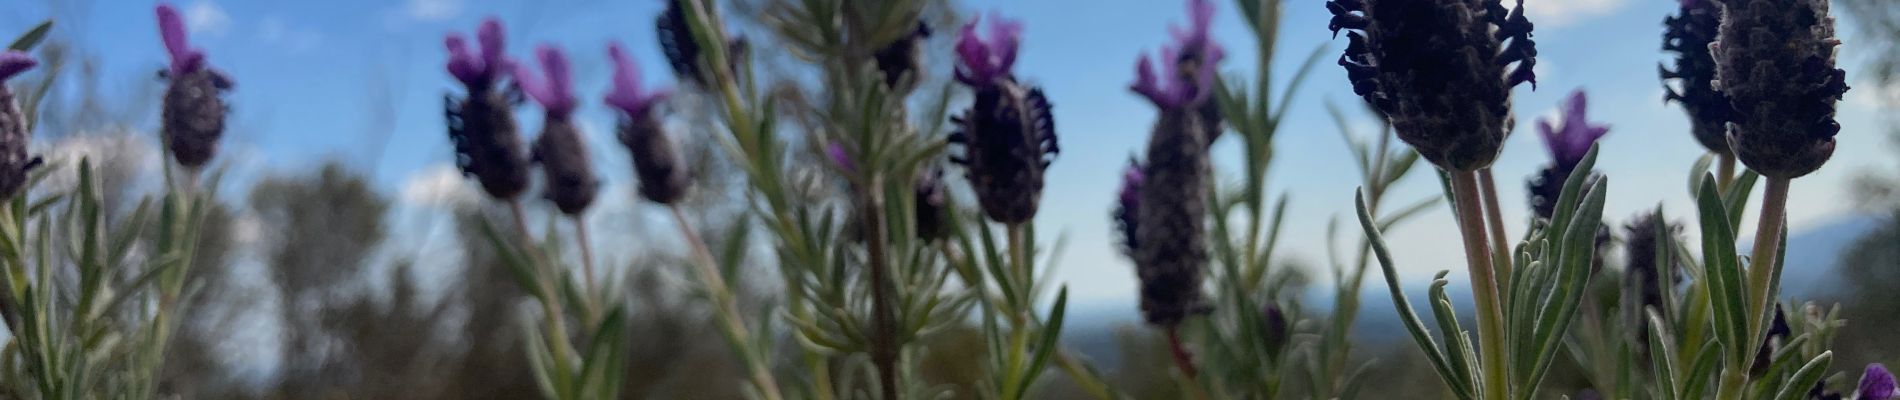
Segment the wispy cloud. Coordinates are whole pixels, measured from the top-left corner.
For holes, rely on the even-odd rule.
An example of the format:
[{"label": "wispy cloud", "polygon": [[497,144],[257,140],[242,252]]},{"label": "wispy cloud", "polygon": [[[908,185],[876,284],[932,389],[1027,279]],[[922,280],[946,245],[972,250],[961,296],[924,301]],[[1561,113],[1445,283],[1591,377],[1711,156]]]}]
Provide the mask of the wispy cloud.
[{"label": "wispy cloud", "polygon": [[[1628,4],[1628,0],[1532,0],[1524,2],[1527,8],[1525,12],[1529,19],[1540,26],[1548,26],[1552,27],[1563,26],[1611,14],[1621,9]],[[1503,3],[1508,7],[1515,7],[1516,2],[1507,0]]]},{"label": "wispy cloud", "polygon": [[460,14],[463,7],[463,0],[406,0],[404,9],[407,16],[416,20],[429,21],[440,21],[452,18]]},{"label": "wispy cloud", "polygon": [[291,53],[300,53],[312,50],[322,44],[324,36],[317,31],[293,27],[281,18],[272,16],[260,19],[258,23],[257,35],[260,40],[283,49]]},{"label": "wispy cloud", "polygon": [[400,192],[400,199],[407,205],[426,208],[451,209],[459,205],[479,200],[480,194],[473,189],[457,167],[449,164],[437,164],[412,174],[403,185]]},{"label": "wispy cloud", "polygon": [[198,0],[189,5],[184,11],[187,28],[191,33],[198,34],[220,35],[226,32],[232,24],[232,20],[222,7],[210,0]]}]

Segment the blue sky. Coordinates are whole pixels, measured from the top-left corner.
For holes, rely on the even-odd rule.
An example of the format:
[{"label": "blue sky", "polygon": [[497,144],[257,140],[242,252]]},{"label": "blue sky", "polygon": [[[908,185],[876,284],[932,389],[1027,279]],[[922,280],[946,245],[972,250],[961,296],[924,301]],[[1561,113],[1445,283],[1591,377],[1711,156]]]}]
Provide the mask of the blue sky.
[{"label": "blue sky", "polygon": [[[236,77],[234,128],[228,147],[242,170],[294,171],[335,156],[371,168],[381,188],[405,202],[399,225],[425,232],[405,235],[427,251],[447,241],[421,239],[442,216],[429,210],[470,187],[451,178],[450,151],[442,133],[441,94],[456,87],[442,69],[441,34],[472,30],[482,16],[498,15],[509,25],[511,55],[525,57],[536,42],[564,45],[575,58],[577,85],[585,100],[580,116],[610,181],[603,208],[632,208],[624,158],[607,130],[613,118],[598,102],[608,74],[603,51],[608,40],[624,40],[654,83],[666,78],[650,25],[661,0],[607,1],[347,0],[315,2],[271,0],[181,0],[196,43],[208,51],[211,63]],[[1079,301],[1133,306],[1134,276],[1128,262],[1113,251],[1108,214],[1123,161],[1142,146],[1154,114],[1150,105],[1127,90],[1136,56],[1167,41],[1167,25],[1186,20],[1180,2],[1146,0],[975,0],[958,3],[963,12],[996,11],[1028,22],[1017,74],[1044,87],[1056,106],[1064,153],[1051,169],[1039,224],[1045,243],[1066,234],[1068,246],[1057,274]],[[1515,99],[1519,128],[1497,166],[1503,198],[1522,205],[1523,183],[1547,158],[1531,127],[1571,90],[1581,88],[1591,95],[1591,118],[1611,125],[1599,167],[1612,177],[1608,217],[1617,222],[1661,202],[1675,216],[1689,215],[1684,173],[1699,154],[1680,109],[1664,105],[1656,74],[1662,20],[1675,3],[1664,0],[1528,0],[1530,17],[1538,26],[1540,89],[1519,88]],[[1289,0],[1275,70],[1287,74],[1315,46],[1329,47],[1280,134],[1271,190],[1292,196],[1283,253],[1308,265],[1324,266],[1327,221],[1347,217],[1356,180],[1348,154],[1323,104],[1355,105],[1340,69],[1330,63],[1344,43],[1329,39],[1322,0]],[[1900,88],[1877,89],[1856,75],[1860,49],[1849,35],[1841,55],[1856,86],[1842,105],[1840,147],[1833,161],[1819,173],[1795,182],[1790,219],[1795,231],[1856,214],[1845,194],[1852,177],[1864,171],[1893,165],[1875,99],[1900,96]],[[145,77],[165,63],[148,1],[66,0],[31,3],[0,13],[0,32],[13,32],[47,16],[85,16],[62,21],[61,35],[105,56],[101,67],[108,77]],[[1448,213],[1438,209],[1389,234],[1407,280],[1423,281],[1434,271],[1462,265]],[[1231,2],[1220,1],[1215,34],[1232,52],[1224,72],[1251,76],[1253,54],[1245,24],[1234,15]],[[1422,173],[1393,195],[1401,202],[1436,196],[1438,186]],[[1512,232],[1521,232],[1523,211],[1506,207]],[[131,91],[131,80],[110,78],[107,90]],[[1354,123],[1362,133],[1376,125],[1362,114]],[[625,212],[599,212],[597,218],[624,221]],[[1220,147],[1232,168],[1232,144]],[[641,240],[632,236],[596,238],[603,241]]]}]

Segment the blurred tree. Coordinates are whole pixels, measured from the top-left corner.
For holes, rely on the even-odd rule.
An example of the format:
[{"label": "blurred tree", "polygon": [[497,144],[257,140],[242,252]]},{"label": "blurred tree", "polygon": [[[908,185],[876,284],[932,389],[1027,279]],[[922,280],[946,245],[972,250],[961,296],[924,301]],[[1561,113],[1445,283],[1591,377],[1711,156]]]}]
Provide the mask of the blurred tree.
[{"label": "blurred tree", "polygon": [[[350,365],[356,348],[340,345],[351,330],[353,324],[366,322],[349,313],[363,297],[342,290],[366,273],[367,261],[384,237],[384,216],[388,202],[371,188],[364,178],[340,163],[329,162],[310,175],[266,178],[252,189],[249,202],[262,228],[259,249],[264,256],[270,281],[276,288],[282,336],[281,390],[291,398],[322,398],[346,383],[363,378],[350,369],[336,367]],[[431,324],[416,325],[386,325],[426,331]]]}]

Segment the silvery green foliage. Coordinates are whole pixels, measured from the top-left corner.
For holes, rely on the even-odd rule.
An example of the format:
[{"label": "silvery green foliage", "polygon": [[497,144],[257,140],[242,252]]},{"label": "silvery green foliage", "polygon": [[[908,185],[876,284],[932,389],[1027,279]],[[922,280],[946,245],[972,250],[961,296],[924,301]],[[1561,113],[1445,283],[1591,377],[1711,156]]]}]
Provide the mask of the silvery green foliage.
[{"label": "silvery green foliage", "polygon": [[[0,211],[0,314],[10,335],[0,358],[0,396],[24,399],[148,399],[157,394],[159,366],[188,297],[186,276],[213,193],[168,179],[163,197],[141,201],[129,216],[108,223],[100,184],[89,161],[80,160],[75,167],[50,166],[29,174],[20,193],[9,195]],[[9,50],[29,51],[43,39],[53,24],[48,20],[13,42]],[[64,189],[35,188],[54,172],[78,175],[72,187]],[[134,244],[147,235],[156,239],[150,248],[134,252]],[[21,112],[31,127],[36,109],[31,102]],[[215,175],[200,187],[217,188]]]}]

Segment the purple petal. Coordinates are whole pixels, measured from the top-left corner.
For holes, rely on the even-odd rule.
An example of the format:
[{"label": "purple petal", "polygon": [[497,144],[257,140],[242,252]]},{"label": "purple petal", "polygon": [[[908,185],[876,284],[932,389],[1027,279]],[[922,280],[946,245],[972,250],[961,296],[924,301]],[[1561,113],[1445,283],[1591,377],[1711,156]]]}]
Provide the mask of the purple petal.
[{"label": "purple petal", "polygon": [[10,51],[0,52],[0,83],[20,73],[37,66],[38,62],[35,58],[24,52],[8,50]]},{"label": "purple petal", "polygon": [[543,45],[536,50],[547,76],[549,93],[552,97],[542,103],[552,111],[558,108],[561,114],[565,114],[573,110],[576,106],[576,97],[573,93],[571,71],[568,61],[564,54],[559,48]]},{"label": "purple petal", "polygon": [[481,48],[482,65],[485,70],[481,73],[493,76],[509,73],[506,71],[485,69],[504,69],[509,65],[505,60],[505,35],[503,27],[498,19],[491,17],[484,20],[477,33],[477,39]]},{"label": "purple petal", "polygon": [[1020,43],[1023,26],[1022,21],[1008,19],[998,14],[993,17],[988,43],[991,55],[998,58],[992,66],[999,74],[1006,73],[1012,69],[1015,61]]},{"label": "purple petal", "polygon": [[642,93],[639,81],[640,74],[638,67],[626,53],[620,43],[614,42],[609,45],[609,56],[613,67],[612,86],[605,98],[607,104],[621,110],[631,117],[644,115],[649,108],[656,96]]},{"label": "purple petal", "polygon": [[1867,366],[1858,386],[1860,399],[1875,400],[1885,400],[1894,398],[1900,394],[1900,390],[1896,390],[1896,384],[1895,377],[1881,363],[1872,363]]},{"label": "purple petal", "polygon": [[468,50],[463,36],[456,33],[451,33],[445,37],[445,46],[449,53],[449,60],[446,65],[449,73],[465,84],[472,84],[482,77],[484,71],[483,64],[473,55]]},{"label": "purple petal", "polygon": [[1130,86],[1131,90],[1145,97],[1150,101],[1160,107],[1169,107],[1171,103],[1166,95],[1157,84],[1150,57],[1146,54],[1142,54],[1138,59],[1136,66],[1137,77],[1135,82]]},{"label": "purple petal", "polygon": [[849,172],[856,172],[855,164],[844,145],[838,142],[832,142],[826,146],[826,153],[832,163],[839,168]]},{"label": "purple petal", "polygon": [[994,72],[990,67],[988,61],[990,57],[989,48],[976,33],[976,27],[980,20],[980,16],[966,24],[960,29],[958,40],[955,48],[958,58],[958,70],[959,80],[968,85],[975,86],[982,84],[987,84],[989,79],[994,77]]},{"label": "purple petal", "polygon": [[171,58],[170,68],[172,76],[183,75],[197,70],[202,67],[204,55],[202,51],[190,46],[184,20],[175,8],[168,4],[161,4],[155,9],[162,41],[166,47]]}]

